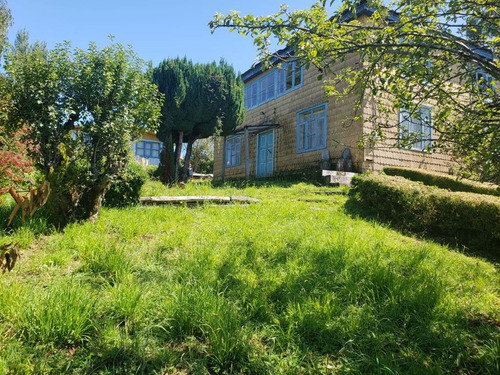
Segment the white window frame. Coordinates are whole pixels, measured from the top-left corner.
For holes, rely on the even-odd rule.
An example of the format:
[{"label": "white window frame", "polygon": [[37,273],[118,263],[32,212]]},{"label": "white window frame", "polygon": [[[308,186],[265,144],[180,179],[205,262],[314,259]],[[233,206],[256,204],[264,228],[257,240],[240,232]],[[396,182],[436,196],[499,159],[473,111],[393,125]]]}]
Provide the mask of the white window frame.
[{"label": "white window frame", "polygon": [[233,136],[226,139],[225,150],[225,167],[228,168],[235,167],[241,165],[241,135],[236,135],[238,136]]},{"label": "white window frame", "polygon": [[[399,144],[400,148],[408,149],[414,151],[418,151],[422,152],[431,151],[432,143],[432,116],[431,107],[427,106],[422,106],[415,110],[419,112],[412,116],[407,108],[402,108],[399,113]],[[415,141],[407,145],[403,143],[403,138],[408,138],[411,137],[415,137]]]},{"label": "white window frame", "polygon": [[296,153],[303,153],[322,149],[326,148],[327,126],[327,103],[323,103],[300,111],[297,114],[296,143]]}]

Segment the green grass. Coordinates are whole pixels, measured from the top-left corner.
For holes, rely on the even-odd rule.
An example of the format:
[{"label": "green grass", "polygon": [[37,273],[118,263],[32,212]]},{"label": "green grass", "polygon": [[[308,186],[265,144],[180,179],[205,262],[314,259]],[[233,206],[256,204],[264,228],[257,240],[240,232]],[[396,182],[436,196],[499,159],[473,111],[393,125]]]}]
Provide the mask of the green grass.
[{"label": "green grass", "polygon": [[54,231],[38,218],[1,233],[0,243],[16,241],[22,250],[22,257],[13,271],[0,277],[0,374],[96,373],[207,374],[211,373],[310,374],[496,374],[500,372],[500,277],[493,263],[434,244],[405,236],[382,225],[345,215],[346,197],[319,195],[313,192],[332,189],[308,184],[270,181],[262,183],[230,183],[216,187],[206,183],[188,183],[185,189],[165,187],[152,181],[143,188],[143,195],[244,195],[262,199],[262,203],[249,205],[139,206],[123,209],[104,209],[96,222],[70,225],[61,232]]}]

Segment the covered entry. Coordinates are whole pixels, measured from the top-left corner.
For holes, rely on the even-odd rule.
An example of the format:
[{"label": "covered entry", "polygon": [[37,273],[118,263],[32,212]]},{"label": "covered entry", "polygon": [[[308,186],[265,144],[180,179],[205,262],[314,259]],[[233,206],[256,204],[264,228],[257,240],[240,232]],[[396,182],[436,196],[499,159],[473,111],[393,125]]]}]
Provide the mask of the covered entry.
[{"label": "covered entry", "polygon": [[[255,166],[255,177],[267,177],[273,175],[275,164],[275,129],[279,127],[279,124],[260,124],[258,125],[246,125],[236,130],[231,136],[241,136],[241,149],[244,149],[244,153],[242,153],[241,157],[246,179],[249,179],[252,166]],[[225,167],[225,163],[222,164],[222,174],[224,177]],[[224,147],[226,147],[226,137],[224,137]],[[253,139],[251,149],[250,146],[250,139]],[[223,154],[226,155],[226,149],[224,149]]]}]

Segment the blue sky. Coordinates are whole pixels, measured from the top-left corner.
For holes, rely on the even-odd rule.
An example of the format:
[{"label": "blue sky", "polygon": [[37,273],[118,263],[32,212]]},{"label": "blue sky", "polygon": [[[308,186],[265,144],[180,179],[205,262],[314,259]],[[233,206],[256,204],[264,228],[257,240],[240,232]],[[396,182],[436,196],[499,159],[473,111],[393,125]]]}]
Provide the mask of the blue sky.
[{"label": "blue sky", "polygon": [[39,40],[47,42],[49,48],[62,41],[70,41],[74,47],[86,48],[91,40],[102,46],[106,45],[110,34],[114,36],[116,42],[132,46],[134,50],[141,58],[152,61],[155,66],[164,58],[181,56],[202,63],[217,61],[222,57],[234,67],[236,71],[245,72],[256,60],[257,51],[249,37],[243,37],[236,33],[231,33],[226,29],[219,29],[212,35],[207,25],[215,13],[227,13],[231,10],[239,10],[242,14],[267,15],[277,12],[281,4],[286,3],[291,10],[309,8],[315,0],[260,0],[246,1],[232,0],[195,1],[185,0],[134,0],[6,0],[15,22],[9,33],[9,40],[13,42],[17,31],[24,28],[28,30],[31,41]]}]

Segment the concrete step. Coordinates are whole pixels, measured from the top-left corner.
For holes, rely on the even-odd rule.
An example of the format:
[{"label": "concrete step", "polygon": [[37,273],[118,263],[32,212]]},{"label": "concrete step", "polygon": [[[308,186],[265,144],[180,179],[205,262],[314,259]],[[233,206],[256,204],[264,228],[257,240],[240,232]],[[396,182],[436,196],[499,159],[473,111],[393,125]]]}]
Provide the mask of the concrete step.
[{"label": "concrete step", "polygon": [[331,184],[343,186],[351,186],[351,181],[353,177],[354,176],[358,173],[340,171],[326,170],[322,170],[322,175],[326,178],[328,183]]}]

